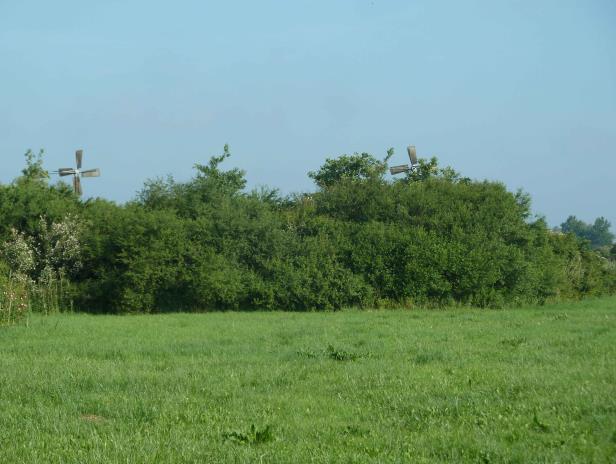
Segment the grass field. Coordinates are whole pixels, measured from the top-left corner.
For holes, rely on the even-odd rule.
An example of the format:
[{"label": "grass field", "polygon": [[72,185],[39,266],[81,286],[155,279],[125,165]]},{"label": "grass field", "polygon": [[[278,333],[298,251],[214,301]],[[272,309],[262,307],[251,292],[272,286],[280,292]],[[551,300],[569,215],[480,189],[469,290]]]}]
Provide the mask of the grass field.
[{"label": "grass field", "polygon": [[0,328],[0,463],[99,463],[368,462],[616,462],[616,298],[534,308],[505,310],[381,311],[322,313],[231,313],[118,316],[62,315],[30,318],[29,326]]}]

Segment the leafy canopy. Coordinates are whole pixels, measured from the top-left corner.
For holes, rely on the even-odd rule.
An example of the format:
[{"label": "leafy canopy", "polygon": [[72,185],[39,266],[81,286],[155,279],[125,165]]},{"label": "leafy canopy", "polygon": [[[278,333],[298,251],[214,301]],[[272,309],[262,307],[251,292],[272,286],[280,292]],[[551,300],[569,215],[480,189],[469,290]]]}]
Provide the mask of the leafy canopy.
[{"label": "leafy canopy", "polygon": [[583,240],[588,240],[593,248],[597,248],[609,246],[613,243],[615,236],[610,230],[611,225],[609,221],[603,217],[600,217],[595,220],[593,224],[586,223],[575,216],[569,216],[565,222],[561,224],[561,230],[565,233],[570,233]]}]

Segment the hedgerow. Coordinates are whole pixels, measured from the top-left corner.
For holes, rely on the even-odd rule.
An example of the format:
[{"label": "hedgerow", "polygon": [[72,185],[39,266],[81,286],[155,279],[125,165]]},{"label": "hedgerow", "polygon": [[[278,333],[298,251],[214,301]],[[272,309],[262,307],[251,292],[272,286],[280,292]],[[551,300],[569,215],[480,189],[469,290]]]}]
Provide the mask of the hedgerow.
[{"label": "hedgerow", "polygon": [[[616,292],[616,271],[608,261],[572,235],[552,232],[542,218],[533,217],[529,195],[509,191],[499,182],[470,180],[448,168],[439,168],[436,158],[422,161],[418,170],[397,181],[386,178],[387,163],[364,153],[328,160],[318,171],[309,173],[316,183],[315,192],[283,196],[273,189],[247,191],[244,172],[238,169],[223,170],[221,164],[230,156],[226,146],[223,155],[212,158],[207,165],[196,164],[196,177],[182,184],[171,178],[148,180],[134,200],[122,205],[101,199],[80,201],[65,184],[50,185],[40,159],[30,154],[22,176],[9,185],[0,185],[0,240],[7,252],[18,236],[25,243],[37,243],[45,253],[33,251],[30,271],[22,272],[6,253],[0,283],[5,286],[9,275],[28,274],[30,281],[36,283],[46,268],[56,280],[65,280],[75,307],[84,311],[114,313],[243,309],[328,310],[346,307],[371,307],[468,305],[490,307],[576,298]],[[42,246],[55,232],[63,234],[53,256],[51,245]]]}]

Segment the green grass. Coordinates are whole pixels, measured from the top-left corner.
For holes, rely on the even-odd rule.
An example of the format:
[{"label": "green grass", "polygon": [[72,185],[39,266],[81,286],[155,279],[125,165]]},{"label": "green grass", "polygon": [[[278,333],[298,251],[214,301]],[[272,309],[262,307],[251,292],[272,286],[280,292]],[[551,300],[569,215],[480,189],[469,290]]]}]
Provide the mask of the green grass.
[{"label": "green grass", "polygon": [[118,316],[62,315],[30,318],[29,326],[0,328],[0,462],[160,463],[307,462],[616,462],[616,298],[534,308],[503,310],[389,311],[346,311],[335,313],[231,313]]}]

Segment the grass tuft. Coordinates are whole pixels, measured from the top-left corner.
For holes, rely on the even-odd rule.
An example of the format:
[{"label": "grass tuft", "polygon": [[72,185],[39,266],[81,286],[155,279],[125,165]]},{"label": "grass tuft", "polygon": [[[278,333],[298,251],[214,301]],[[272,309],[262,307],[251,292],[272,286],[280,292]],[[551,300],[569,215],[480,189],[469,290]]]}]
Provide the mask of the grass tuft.
[{"label": "grass tuft", "polygon": [[358,354],[338,348],[335,348],[332,344],[328,345],[328,346],[326,351],[328,358],[337,361],[354,361],[359,358]]},{"label": "grass tuft", "polygon": [[274,440],[272,428],[269,424],[262,428],[257,428],[253,423],[247,432],[237,431],[232,431],[223,433],[223,441],[229,441],[240,444],[254,445],[258,445],[270,442]]}]

